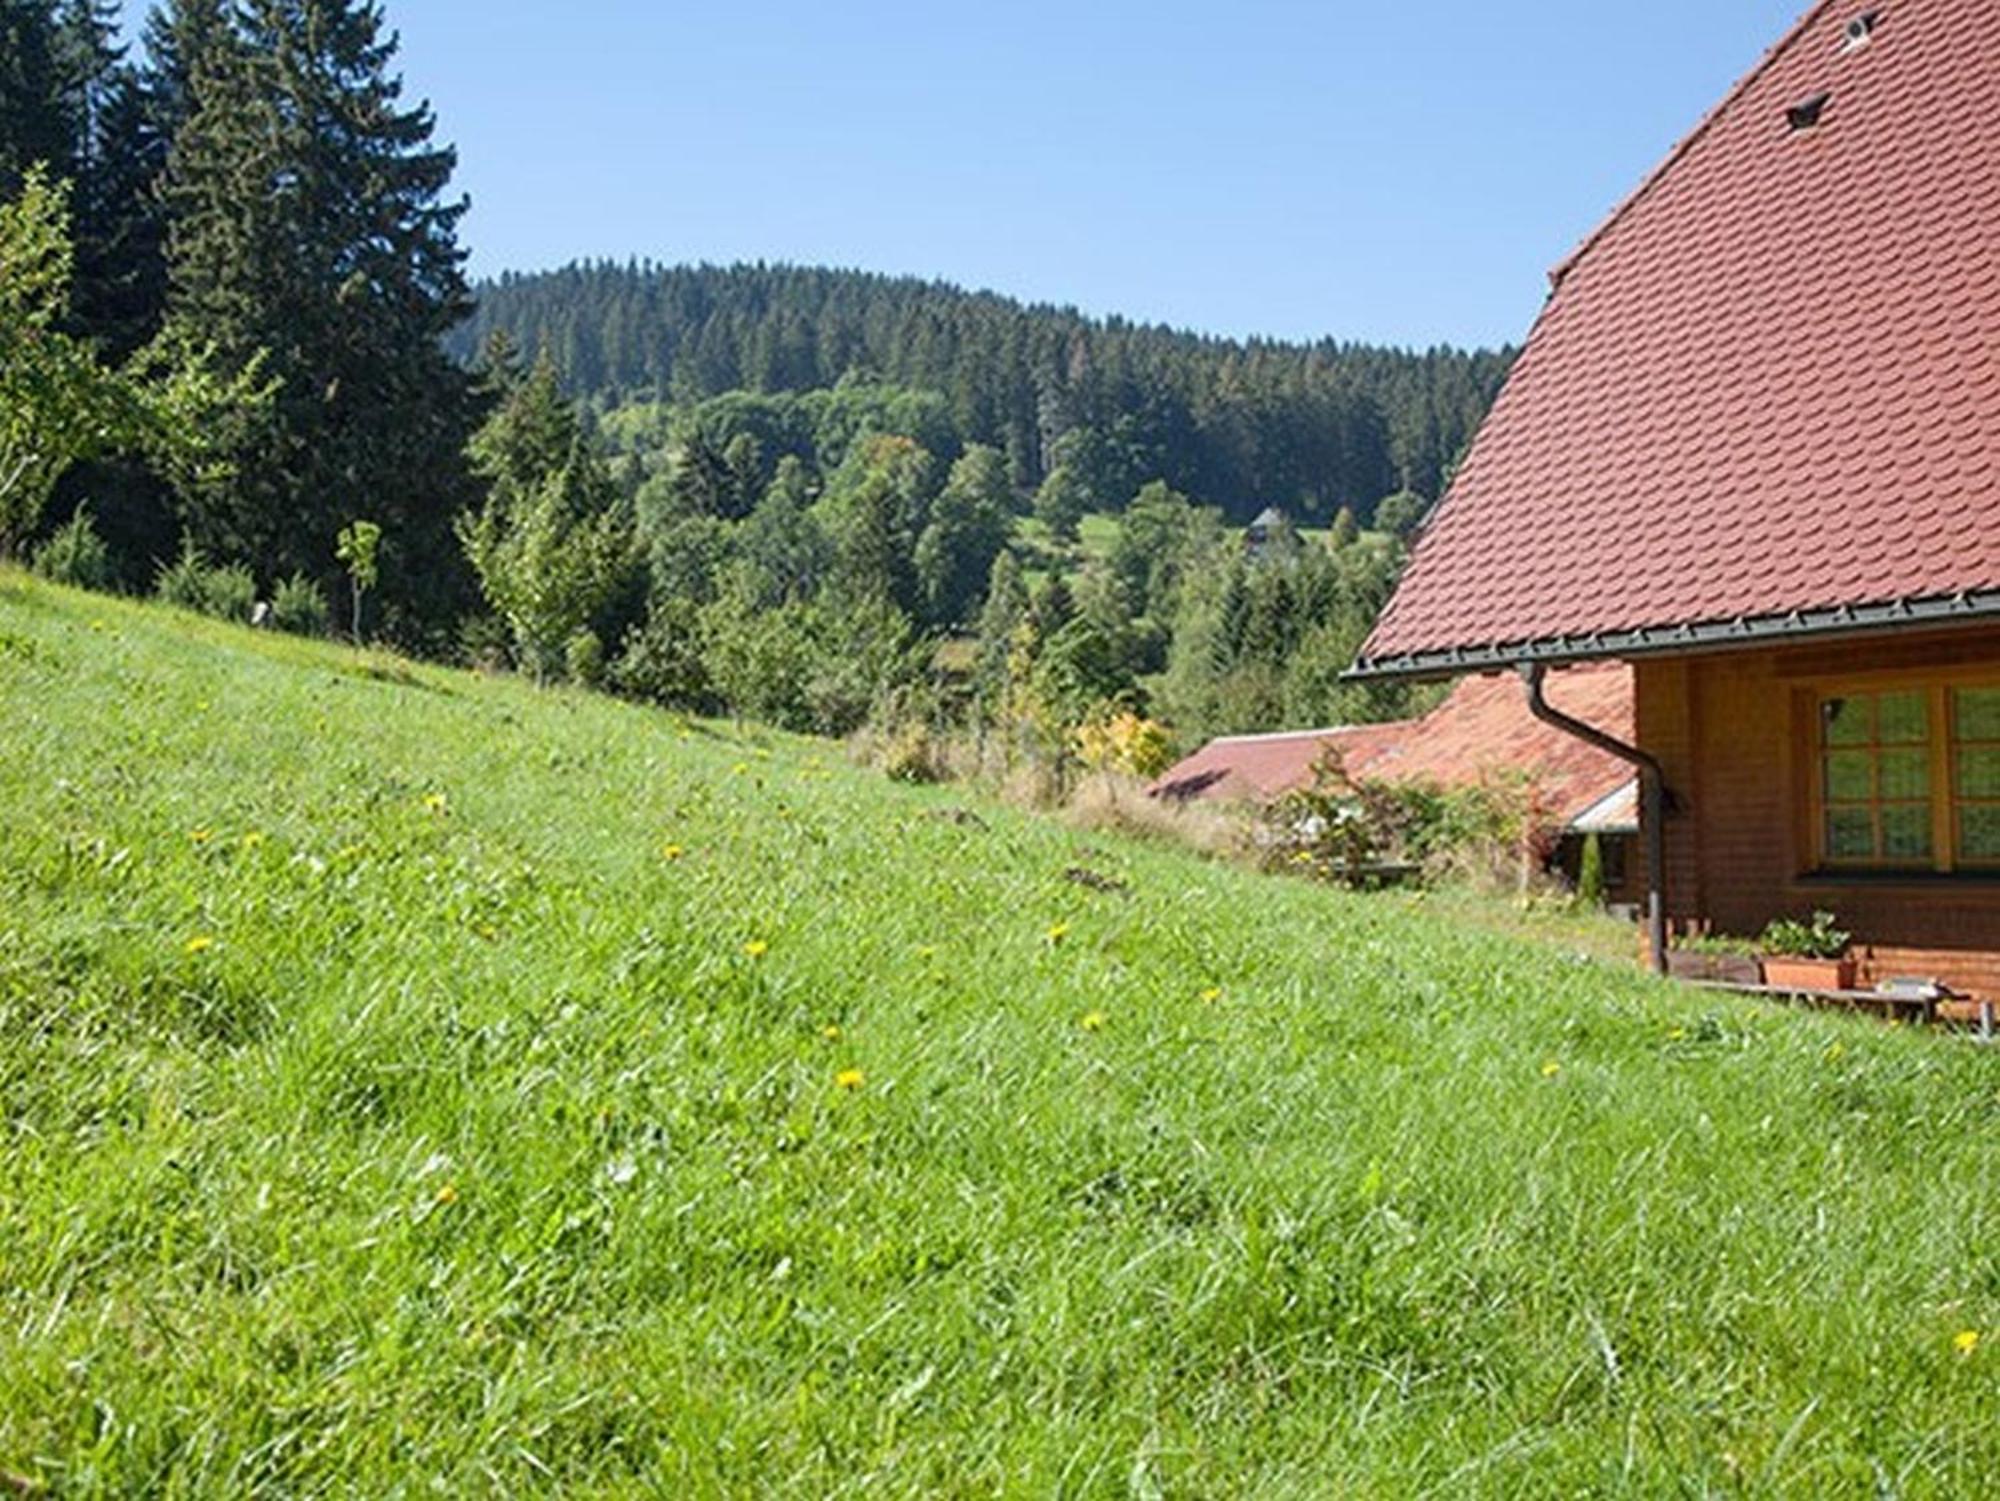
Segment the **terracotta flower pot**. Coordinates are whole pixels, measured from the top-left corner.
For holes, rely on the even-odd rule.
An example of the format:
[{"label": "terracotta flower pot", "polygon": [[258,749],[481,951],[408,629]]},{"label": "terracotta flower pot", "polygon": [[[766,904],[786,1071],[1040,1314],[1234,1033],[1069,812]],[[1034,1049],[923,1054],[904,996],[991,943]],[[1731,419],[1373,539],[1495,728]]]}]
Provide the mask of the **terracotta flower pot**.
[{"label": "terracotta flower pot", "polygon": [[1825,959],[1775,955],[1766,955],[1762,961],[1764,983],[1772,987],[1805,990],[1849,990],[1854,988],[1856,968],[1853,958]]}]

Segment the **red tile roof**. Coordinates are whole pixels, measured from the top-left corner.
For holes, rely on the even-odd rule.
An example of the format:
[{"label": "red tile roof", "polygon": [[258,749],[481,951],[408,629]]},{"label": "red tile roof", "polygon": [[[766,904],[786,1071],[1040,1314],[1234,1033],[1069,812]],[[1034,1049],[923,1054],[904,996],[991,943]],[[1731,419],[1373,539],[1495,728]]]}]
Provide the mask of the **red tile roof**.
[{"label": "red tile roof", "polygon": [[[1338,749],[1351,777],[1396,782],[1430,781],[1445,786],[1467,786],[1492,773],[1519,770],[1533,773],[1564,827],[1629,784],[1633,773],[1628,765],[1534,718],[1527,710],[1524,685],[1511,674],[1463,679],[1444,701],[1421,719],[1280,734],[1225,737],[1213,741],[1163,774],[1150,790],[1165,797],[1268,800],[1309,783],[1313,764],[1328,745]],[[1557,707],[1626,741],[1633,735],[1632,674],[1622,663],[1600,663],[1550,673],[1547,696]]]},{"label": "red tile roof", "polygon": [[[2000,590],[2000,0],[1848,0],[1818,5],[1563,265],[1523,353],[1362,653],[1362,669],[1418,666],[1428,655]],[[1786,111],[1825,91],[1818,125],[1794,131]],[[1865,45],[1843,46],[1846,23],[1867,10],[1878,17]]]}]

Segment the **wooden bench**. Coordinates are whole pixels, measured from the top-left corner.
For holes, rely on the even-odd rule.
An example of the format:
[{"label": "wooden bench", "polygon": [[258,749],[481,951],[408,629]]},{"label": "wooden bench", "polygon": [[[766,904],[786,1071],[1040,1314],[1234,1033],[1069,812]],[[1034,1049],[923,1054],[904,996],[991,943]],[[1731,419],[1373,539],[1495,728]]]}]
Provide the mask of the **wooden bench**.
[{"label": "wooden bench", "polygon": [[[1938,998],[1869,989],[1819,989],[1717,980],[1691,980],[1684,982],[1695,988],[1762,996],[1786,1002],[1872,1012],[1896,1020],[1908,1017],[1930,1025],[1937,1020]],[[1990,1036],[1992,1019],[1990,1006],[1982,1009],[1982,1033]]]}]

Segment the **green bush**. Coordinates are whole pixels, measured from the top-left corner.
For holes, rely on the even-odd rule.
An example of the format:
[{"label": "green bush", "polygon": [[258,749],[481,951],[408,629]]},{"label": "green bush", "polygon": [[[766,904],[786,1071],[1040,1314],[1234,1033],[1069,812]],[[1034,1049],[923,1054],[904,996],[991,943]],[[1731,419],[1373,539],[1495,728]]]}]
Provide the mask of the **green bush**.
[{"label": "green bush", "polygon": [[1602,906],[1604,899],[1604,885],[1601,847],[1599,837],[1594,831],[1585,837],[1581,853],[1576,895],[1579,904],[1591,908]]},{"label": "green bush", "polygon": [[321,636],[327,633],[330,621],[330,606],[324,592],[316,581],[302,573],[294,573],[291,577],[278,583],[271,599],[271,622],[278,629],[300,635]]},{"label": "green bush", "polygon": [[162,568],[156,582],[156,596],[165,603],[230,620],[248,623],[256,602],[255,578],[248,568],[238,564],[211,566],[202,550],[186,538],[176,559]]},{"label": "green bush", "polygon": [[203,582],[202,609],[210,615],[242,623],[249,623],[255,606],[257,590],[254,576],[248,568],[238,563],[208,568]]},{"label": "green bush", "polygon": [[944,748],[924,723],[917,720],[909,720],[891,727],[881,736],[875,759],[880,770],[891,780],[914,784],[934,783],[945,780]]},{"label": "green bush", "polygon": [[1759,943],[1755,939],[1724,934],[1674,934],[1669,944],[1675,950],[1697,954],[1722,956],[1755,957],[1759,952]]},{"label": "green bush", "polygon": [[680,708],[701,709],[712,706],[713,692],[704,659],[698,621],[692,608],[673,603],[656,603],[643,622],[626,631],[619,653],[607,672],[611,688],[622,695]]},{"label": "green bush", "polygon": [[497,672],[505,670],[510,663],[511,635],[503,619],[489,611],[481,610],[462,615],[457,628],[457,657],[460,664],[481,671]]},{"label": "green bush", "polygon": [[570,681],[583,686],[595,688],[601,685],[605,671],[603,642],[593,630],[585,629],[572,634],[565,646],[565,674]]},{"label": "green bush", "polygon": [[156,579],[155,594],[161,602],[187,610],[204,611],[206,602],[206,578],[209,570],[205,554],[189,539],[184,538],[180,552],[174,560],[162,567]]},{"label": "green bush", "polygon": [[54,532],[33,554],[30,565],[34,572],[56,583],[92,590],[108,590],[113,586],[115,574],[108,549],[91,522],[86,508],[79,507],[72,519]]}]

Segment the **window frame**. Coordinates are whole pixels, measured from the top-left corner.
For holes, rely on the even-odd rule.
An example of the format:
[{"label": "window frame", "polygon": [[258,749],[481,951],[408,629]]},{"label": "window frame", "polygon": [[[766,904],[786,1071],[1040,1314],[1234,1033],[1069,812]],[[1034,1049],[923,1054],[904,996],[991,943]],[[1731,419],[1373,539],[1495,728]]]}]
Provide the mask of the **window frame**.
[{"label": "window frame", "polygon": [[[2000,740],[1982,739],[1961,743],[1956,735],[1954,694],[1961,689],[2000,690],[2000,667],[1965,671],[1907,670],[1858,674],[1813,682],[1799,703],[1804,712],[1803,806],[1809,873],[1834,877],[1887,878],[1961,874],[1989,878],[2000,876],[2000,856],[1962,856],[1959,837],[1960,806],[2000,806],[2000,797],[1961,797],[1957,791],[1960,751],[2000,749]],[[1826,744],[1824,706],[1831,699],[1915,692],[1923,695],[1927,711],[1928,795],[1931,818],[1930,856],[1903,860],[1833,855],[1828,847],[1828,804],[1849,801],[1827,797],[1828,751],[1842,748]],[[1884,747],[1871,733],[1868,743],[1854,747],[1878,754]],[[1879,810],[1884,801],[1877,794],[1867,805]],[[1911,803],[1914,799],[1888,799],[1889,803]]]},{"label": "window frame", "polygon": [[1987,855],[1966,856],[1960,848],[1960,811],[1967,807],[2000,808],[2000,794],[1981,796],[1962,795],[1959,791],[1960,756],[1966,751],[2000,751],[2000,736],[1985,738],[1960,738],[1957,734],[1954,694],[1964,689],[2000,691],[2000,681],[1950,682],[1946,687],[1951,782],[1946,790],[1949,827],[1957,867],[1987,875],[2000,874],[2000,851]]}]

